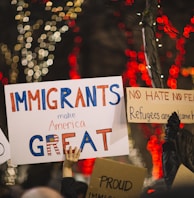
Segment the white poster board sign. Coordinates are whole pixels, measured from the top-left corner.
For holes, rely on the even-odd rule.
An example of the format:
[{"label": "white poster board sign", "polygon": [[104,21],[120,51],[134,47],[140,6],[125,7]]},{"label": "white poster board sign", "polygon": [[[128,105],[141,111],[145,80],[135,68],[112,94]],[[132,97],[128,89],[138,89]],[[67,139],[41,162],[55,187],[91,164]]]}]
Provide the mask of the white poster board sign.
[{"label": "white poster board sign", "polygon": [[2,164],[6,162],[6,161],[10,159],[10,145],[2,130],[1,129],[0,127],[0,164]]},{"label": "white poster board sign", "polygon": [[136,87],[126,87],[127,103],[127,116],[128,122],[141,123],[167,123],[168,118],[173,112],[177,113],[182,123],[194,123],[194,90],[185,90],[175,89],[177,90],[169,89],[150,88]]},{"label": "white poster board sign", "polygon": [[128,155],[128,133],[124,97],[122,79],[120,75],[115,77],[107,77],[57,81],[30,83],[7,85],[5,87],[6,106],[8,122],[8,128],[11,151],[11,159],[13,164],[29,164],[56,161],[62,161],[64,157],[64,149],[68,149],[70,145],[80,147],[82,151],[80,159],[109,156]]}]

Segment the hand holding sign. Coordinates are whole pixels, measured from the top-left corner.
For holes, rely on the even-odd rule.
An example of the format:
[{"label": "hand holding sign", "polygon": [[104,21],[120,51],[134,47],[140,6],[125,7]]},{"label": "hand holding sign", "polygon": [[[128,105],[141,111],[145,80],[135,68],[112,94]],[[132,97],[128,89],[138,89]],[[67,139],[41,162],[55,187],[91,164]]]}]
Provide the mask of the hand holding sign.
[{"label": "hand holding sign", "polygon": [[74,151],[71,146],[70,146],[69,150],[65,150],[65,161],[64,159],[62,174],[63,172],[63,177],[73,177],[73,165],[77,162],[78,162],[80,156],[81,150],[76,147],[75,146]]}]

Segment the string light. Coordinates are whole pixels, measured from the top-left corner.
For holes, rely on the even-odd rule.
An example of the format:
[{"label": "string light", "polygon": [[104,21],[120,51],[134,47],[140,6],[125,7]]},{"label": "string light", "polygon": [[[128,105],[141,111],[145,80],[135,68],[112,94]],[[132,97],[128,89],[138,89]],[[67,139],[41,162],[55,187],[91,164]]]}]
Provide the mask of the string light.
[{"label": "string light", "polygon": [[[37,19],[33,25],[30,17],[31,17],[30,5],[23,0],[12,0],[11,4],[16,7],[17,14],[15,15],[15,19],[17,22],[17,32],[18,30],[17,42],[11,51],[6,44],[0,43],[0,51],[4,56],[6,64],[10,66],[10,72],[9,83],[17,83],[18,73],[19,75],[18,67],[20,63],[24,68],[24,72],[26,76],[26,82],[32,82],[41,81],[43,76],[45,76],[49,71],[49,67],[53,65],[54,61],[54,52],[56,47],[56,43],[61,42],[62,38],[62,34],[66,33],[69,29],[77,17],[78,13],[82,12],[81,7],[84,1],[80,0],[68,1],[64,7],[61,6],[55,7],[51,1],[44,0],[42,2],[47,13],[50,14],[50,19]],[[8,163],[7,174],[5,177],[6,184],[14,185],[17,173],[16,168]],[[0,72],[0,80],[3,85],[8,84],[8,79],[4,77],[2,72]],[[34,40],[33,33],[41,29],[41,33],[42,32],[37,40]],[[32,47],[35,42],[38,45],[34,48]],[[11,169],[13,171],[10,173]]]},{"label": "string light", "polygon": [[[126,57],[127,57],[126,69],[123,73],[122,75],[125,86],[127,86],[138,87],[139,85],[137,82],[137,77],[139,73],[141,76],[142,81],[144,81],[147,86],[150,87],[151,85],[151,80],[148,74],[148,71],[144,68],[146,68],[146,64],[144,52],[142,51],[137,52],[134,50],[127,48],[124,52]],[[118,27],[121,31],[125,32],[126,38],[129,46],[132,46],[133,43],[132,34],[127,28],[125,24],[121,21],[121,14],[117,14],[119,13],[115,11],[114,16],[118,18]],[[132,1],[130,5],[131,6],[134,2]],[[142,14],[137,14],[138,16]]]},{"label": "string light", "polygon": [[[1,44],[1,51],[5,58],[7,64],[11,66],[10,73],[10,83],[16,83],[19,71],[18,70],[18,65],[21,64],[24,68],[24,72],[26,76],[26,82],[32,82],[41,81],[43,76],[45,76],[49,71],[49,67],[53,65],[55,56],[54,55],[56,48],[57,43],[61,42],[62,38],[62,34],[66,33],[71,27],[73,20],[74,22],[78,15],[82,11],[81,7],[84,1],[80,0],[68,1],[64,7],[60,6],[55,7],[51,1],[42,1],[42,4],[45,5],[44,9],[50,15],[50,19],[40,19],[36,20],[34,24],[31,25],[31,16],[30,5],[23,0],[12,0],[11,4],[16,6],[17,14],[15,15],[15,19],[17,22],[17,28],[18,32],[17,43],[14,47],[14,51],[12,54],[10,49],[5,44]],[[33,33],[41,28],[44,30],[36,41],[33,38]],[[32,47],[35,42],[38,45],[34,48]],[[21,59],[19,57],[20,51],[22,56]]]},{"label": "string light", "polygon": [[189,67],[182,68],[181,67],[180,72],[183,77],[186,77],[191,76],[192,77],[192,81],[194,85],[194,66],[189,66],[191,67],[187,66]]},{"label": "string light", "polygon": [[[163,32],[168,35],[171,39],[175,40],[176,44],[176,46],[177,54],[175,58],[175,62],[173,63],[169,69],[169,75],[167,81],[167,86],[172,89],[176,89],[177,87],[177,79],[179,75],[180,72],[182,71],[181,68],[184,63],[185,59],[185,48],[186,39],[189,39],[191,33],[194,32],[194,16],[192,16],[189,22],[190,23],[186,25],[183,30],[183,34],[181,35],[178,30],[174,27],[166,15],[164,14],[162,9],[160,5],[159,7],[159,14],[156,20],[157,20],[158,26],[158,32],[162,32]],[[158,33],[157,35],[159,38],[160,34]]]},{"label": "string light", "polygon": [[80,47],[82,43],[82,38],[79,34],[79,28],[76,24],[75,22],[73,26],[72,25],[73,32],[77,35],[74,38],[74,46],[72,50],[69,54],[68,56],[68,60],[70,67],[69,75],[71,79],[77,79],[81,78],[79,72],[79,65],[78,61],[80,52]]}]

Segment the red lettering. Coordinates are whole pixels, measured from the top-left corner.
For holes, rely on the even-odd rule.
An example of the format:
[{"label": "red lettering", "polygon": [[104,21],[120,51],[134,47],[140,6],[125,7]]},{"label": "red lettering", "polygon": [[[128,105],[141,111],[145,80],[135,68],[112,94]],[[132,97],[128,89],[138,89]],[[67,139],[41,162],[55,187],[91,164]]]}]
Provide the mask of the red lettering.
[{"label": "red lettering", "polygon": [[80,88],[79,87],[77,94],[75,105],[75,107],[79,107],[78,106],[79,101],[81,101],[82,107],[86,107],[85,101],[84,100],[83,95]]},{"label": "red lettering", "polygon": [[28,91],[29,106],[29,108],[30,112],[32,109],[32,104],[31,100],[33,100],[33,101],[37,99],[38,99],[38,110],[40,110],[40,90],[36,90],[35,96],[32,95],[31,91]]},{"label": "red lettering", "polygon": [[52,109],[57,109],[57,100],[54,100],[52,101],[54,105],[52,106],[49,101],[49,99],[51,92],[54,92],[52,91],[57,92],[57,88],[52,88],[48,90],[47,97],[47,103],[49,108]]},{"label": "red lettering", "polygon": [[106,106],[106,98],[105,89],[108,88],[108,85],[101,85],[97,86],[98,89],[102,89],[102,102],[103,106]]},{"label": "red lettering", "polygon": [[11,103],[12,108],[12,112],[15,112],[16,110],[15,102],[13,93],[10,93]]},{"label": "red lettering", "polygon": [[97,135],[98,134],[102,134],[104,147],[104,150],[108,150],[107,140],[106,133],[112,132],[112,129],[110,128],[106,129],[104,129],[96,130]]},{"label": "red lettering", "polygon": [[75,137],[75,133],[65,133],[67,134],[62,134],[62,138],[63,150],[64,152],[66,150],[66,146],[69,145],[69,142],[66,141],[66,138],[70,138]]}]

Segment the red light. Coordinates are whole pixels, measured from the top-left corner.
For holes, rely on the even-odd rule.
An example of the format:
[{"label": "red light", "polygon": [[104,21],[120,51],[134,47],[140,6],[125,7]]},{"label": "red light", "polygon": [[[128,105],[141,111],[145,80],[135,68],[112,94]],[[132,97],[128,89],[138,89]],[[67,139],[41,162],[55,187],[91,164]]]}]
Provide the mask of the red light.
[{"label": "red light", "polygon": [[80,31],[80,29],[77,25],[75,28],[74,26],[73,32],[77,32],[76,33]]},{"label": "red light", "polygon": [[125,55],[129,57],[130,55],[130,50],[128,49],[125,50]]},{"label": "red light", "polygon": [[136,71],[138,68],[138,63],[135,61],[131,61],[131,67],[135,69]]},{"label": "red light", "polygon": [[148,77],[145,73],[143,75],[142,73],[141,79],[145,81],[149,78]]},{"label": "red light", "polygon": [[5,85],[9,84],[8,83],[8,79],[4,77],[2,80],[2,84]]},{"label": "red light", "polygon": [[144,52],[138,52],[138,59],[143,62],[145,60],[145,56]]},{"label": "red light", "polygon": [[168,58],[172,58],[172,52],[171,51],[167,51],[166,55]]},{"label": "red light", "polygon": [[147,71],[146,66],[143,64],[139,64],[138,69],[139,67],[139,69],[142,73],[146,71]]},{"label": "red light", "polygon": [[86,175],[91,175],[95,161],[95,158],[90,158],[92,159],[87,159],[78,161],[78,166],[83,174]]},{"label": "red light", "polygon": [[125,24],[123,23],[119,23],[118,25],[119,29],[124,29],[125,28]]},{"label": "red light", "polygon": [[68,58],[68,59],[70,66],[75,66],[77,63],[77,59],[75,55],[75,53],[74,55],[73,53],[69,55]]},{"label": "red light", "polygon": [[194,24],[194,18],[193,16],[190,20],[191,23]]},{"label": "red light", "polygon": [[167,84],[170,88],[175,89],[177,88],[177,80],[171,77],[167,80]]},{"label": "red light", "polygon": [[161,20],[162,20],[164,24],[168,24],[169,23],[168,18],[166,15],[163,15]]},{"label": "red light", "polygon": [[156,21],[158,22],[156,23],[161,23],[159,24],[163,23],[163,21],[162,17],[157,17]]},{"label": "red light", "polygon": [[74,25],[75,27],[76,22],[75,24],[75,20],[71,20],[73,21],[69,21],[68,26],[72,28]]},{"label": "red light", "polygon": [[138,87],[138,84],[137,84],[135,79],[130,79],[129,82],[132,87]]},{"label": "red light", "polygon": [[1,72],[0,72],[0,79],[1,81],[3,77],[3,73]]},{"label": "red light", "polygon": [[184,77],[188,77],[189,75],[189,73],[187,69],[183,68],[181,71],[181,73]]},{"label": "red light", "polygon": [[182,129],[182,127],[183,129],[185,125],[183,124],[185,123],[180,123],[179,127]]},{"label": "red light", "polygon": [[153,189],[148,189],[147,192],[149,194],[153,193],[154,192],[156,191]]},{"label": "red light", "polygon": [[125,5],[132,5],[134,2],[134,0],[125,0]]},{"label": "red light", "polygon": [[82,41],[82,37],[81,36],[77,36],[74,38],[74,42],[77,43],[81,43]]},{"label": "red light", "polygon": [[152,85],[151,79],[146,79],[146,84],[151,87]]}]

